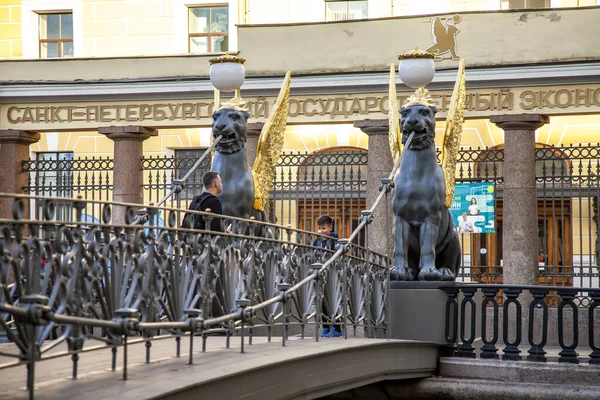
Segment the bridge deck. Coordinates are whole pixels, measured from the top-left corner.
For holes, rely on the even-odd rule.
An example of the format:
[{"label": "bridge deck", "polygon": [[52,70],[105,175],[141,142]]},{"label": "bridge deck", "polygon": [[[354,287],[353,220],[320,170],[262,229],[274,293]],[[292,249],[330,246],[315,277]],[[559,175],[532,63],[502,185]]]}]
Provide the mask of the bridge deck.
[{"label": "bridge deck", "polygon": [[[35,363],[35,398],[40,399],[176,399],[180,400],[196,398],[253,399],[313,398],[382,380],[425,377],[432,376],[437,360],[437,346],[432,343],[381,339],[361,339],[325,338],[316,343],[314,339],[291,338],[283,349],[280,338],[274,338],[271,344],[263,337],[255,337],[253,346],[245,346],[246,353],[240,354],[240,337],[232,337],[231,349],[225,349],[225,337],[209,337],[206,354],[201,352],[201,337],[194,337],[194,365],[187,365],[189,337],[181,340],[181,358],[175,357],[175,339],[152,341],[150,364],[145,364],[145,348],[143,344],[129,345],[128,380],[122,381],[123,349],[119,349],[116,373],[110,370],[111,352],[105,349],[80,355],[77,381],[71,379],[72,367],[70,357],[63,357]],[[0,370],[1,393],[0,399],[26,399],[26,367],[18,367]],[[1,351],[9,351],[9,345],[2,345]],[[0,358],[0,363],[9,362],[8,358]],[[66,350],[65,346],[52,352]]]}]

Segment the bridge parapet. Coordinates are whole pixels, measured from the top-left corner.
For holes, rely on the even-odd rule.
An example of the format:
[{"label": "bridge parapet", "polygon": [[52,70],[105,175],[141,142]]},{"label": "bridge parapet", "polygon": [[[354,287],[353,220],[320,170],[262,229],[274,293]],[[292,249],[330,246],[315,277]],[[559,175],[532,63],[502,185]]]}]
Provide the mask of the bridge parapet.
[{"label": "bridge parapet", "polygon": [[[134,204],[0,194],[2,198],[13,198],[13,220],[0,220],[0,327],[17,347],[17,352],[0,354],[15,361],[1,365],[2,369],[26,364],[28,368],[27,386],[33,399],[36,362],[61,356],[72,356],[72,378],[77,378],[80,354],[105,348],[112,352],[111,369],[116,370],[118,348],[123,352],[123,378],[128,379],[128,347],[132,342],[143,341],[146,349],[146,362],[150,362],[153,342],[166,337],[176,338],[176,354],[181,356],[181,338],[189,337],[188,363],[193,363],[194,335],[201,335],[203,351],[210,335],[223,334],[228,348],[233,335],[239,335],[242,343],[252,344],[254,329],[266,328],[269,342],[273,327],[283,326],[282,343],[285,347],[290,326],[299,326],[303,337],[305,328],[313,324],[317,342],[322,325],[340,325],[345,336],[363,329],[365,336],[385,336],[387,332],[387,297],[389,259],[357,244],[359,235],[368,235],[369,211],[365,211],[359,227],[348,240],[340,239],[333,248],[314,247],[317,234],[272,224],[218,216],[208,213],[149,206],[141,210]],[[221,218],[222,232],[179,228],[186,212],[197,218],[203,218],[208,226],[213,218]],[[112,224],[111,217],[114,207],[125,209],[125,224]],[[57,355],[51,351],[63,342],[68,350]],[[147,218],[145,225],[133,224],[142,213]],[[87,346],[91,339],[100,342],[99,346]],[[30,214],[42,217],[31,220]]]}]

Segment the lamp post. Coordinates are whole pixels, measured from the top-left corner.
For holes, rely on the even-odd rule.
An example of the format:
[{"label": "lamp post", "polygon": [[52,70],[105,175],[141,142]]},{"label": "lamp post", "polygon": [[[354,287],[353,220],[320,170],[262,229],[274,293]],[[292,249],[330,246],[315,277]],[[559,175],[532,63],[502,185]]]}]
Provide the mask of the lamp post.
[{"label": "lamp post", "polygon": [[211,66],[209,74],[211,82],[215,89],[214,95],[215,109],[220,108],[220,92],[235,92],[234,98],[230,101],[238,105],[242,105],[243,101],[241,97],[241,88],[245,79],[245,72],[243,64],[246,60],[241,57],[232,56],[227,53],[219,57],[212,58],[208,60]]}]

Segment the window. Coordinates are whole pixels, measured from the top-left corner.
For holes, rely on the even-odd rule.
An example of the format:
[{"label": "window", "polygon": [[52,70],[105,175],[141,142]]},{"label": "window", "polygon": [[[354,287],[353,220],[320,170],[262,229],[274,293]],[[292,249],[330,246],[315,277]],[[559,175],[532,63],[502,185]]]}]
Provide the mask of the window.
[{"label": "window", "polygon": [[48,13],[39,15],[39,58],[49,58],[72,57],[74,52],[73,45],[73,20],[72,13]]},{"label": "window", "polygon": [[189,45],[189,53],[212,53],[225,52],[229,50],[228,41],[228,26],[229,22],[228,15],[228,9],[226,5],[216,5],[218,6],[198,7],[193,7],[189,8],[189,27],[188,31]]},{"label": "window", "polygon": [[505,10],[506,9],[525,9],[546,8],[550,8],[550,0],[501,0],[501,9]]},{"label": "window", "polygon": [[325,4],[326,22],[360,19],[368,19],[368,1],[358,1],[354,0],[344,1],[326,1]]}]

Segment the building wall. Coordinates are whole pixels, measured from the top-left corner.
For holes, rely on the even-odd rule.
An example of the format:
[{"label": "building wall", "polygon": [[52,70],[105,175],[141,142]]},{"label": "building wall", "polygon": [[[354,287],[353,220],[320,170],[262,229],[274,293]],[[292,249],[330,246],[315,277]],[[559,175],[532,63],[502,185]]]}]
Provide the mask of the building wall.
[{"label": "building wall", "polygon": [[21,13],[20,1],[12,0],[7,0],[0,2],[0,58],[18,58],[22,56]]},{"label": "building wall", "polygon": [[[0,2],[0,58],[38,58],[38,12],[72,10],[74,26],[74,57],[107,57],[182,54],[188,53],[188,5],[228,4],[229,9],[229,36],[230,51],[245,50],[244,46],[238,47],[236,24],[277,24],[325,22],[325,4],[323,0],[201,0],[190,2],[179,0],[7,0]],[[369,19],[396,17],[497,10],[509,7],[499,0],[420,0],[368,0],[368,15]],[[600,5],[600,0],[552,0],[551,6],[556,8]],[[317,38],[335,39],[328,32],[318,30],[314,33]],[[413,33],[414,27],[407,27],[403,31]],[[395,29],[389,32],[400,32]]]}]

